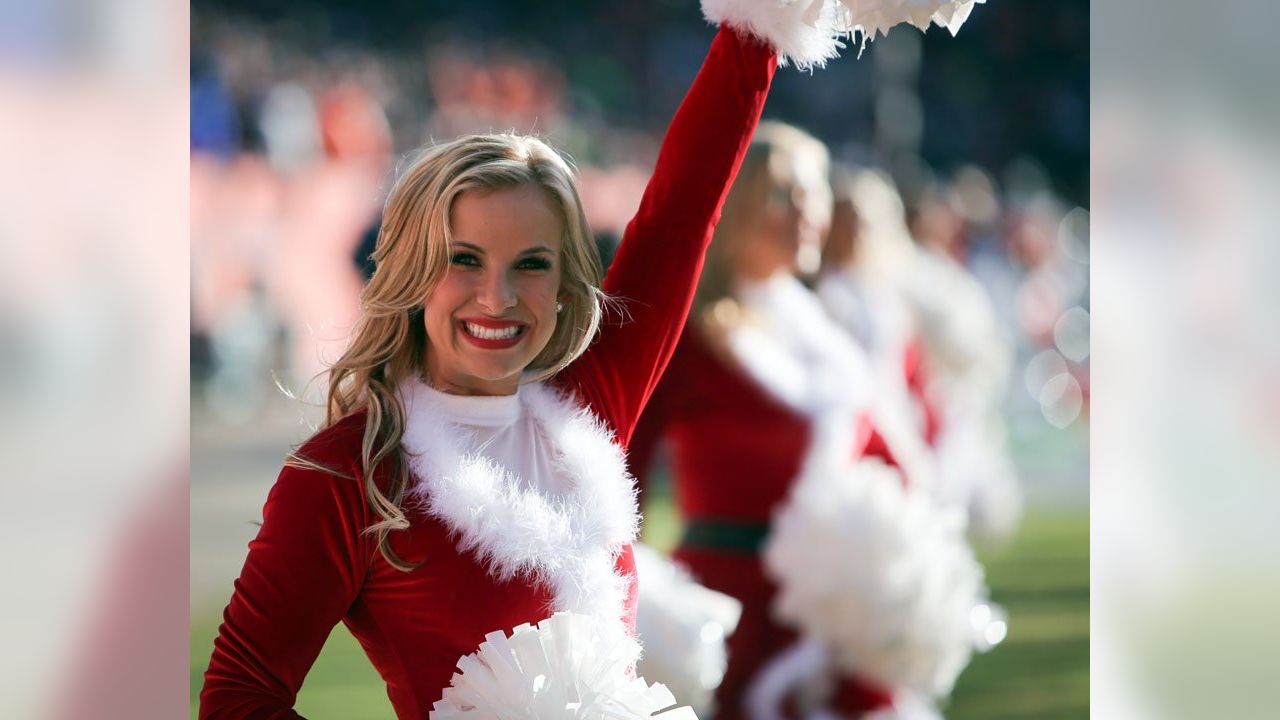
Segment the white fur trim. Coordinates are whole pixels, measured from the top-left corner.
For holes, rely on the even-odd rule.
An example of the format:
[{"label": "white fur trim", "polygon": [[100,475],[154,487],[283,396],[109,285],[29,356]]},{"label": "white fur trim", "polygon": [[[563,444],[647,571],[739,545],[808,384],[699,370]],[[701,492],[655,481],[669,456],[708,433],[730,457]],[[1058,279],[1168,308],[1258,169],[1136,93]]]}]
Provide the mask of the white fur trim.
[{"label": "white fur trim", "polygon": [[816,297],[792,276],[780,275],[739,289],[741,304],[751,318],[728,332],[728,348],[748,377],[768,395],[810,420],[814,424],[807,463],[837,462],[852,457],[856,423],[860,415],[872,407],[875,379],[866,356],[844,329],[832,322]]},{"label": "white fur trim", "polygon": [[795,2],[780,0],[702,0],[702,9],[706,19],[715,24],[726,24],[766,42],[778,53],[780,65],[794,62],[800,70],[824,66],[827,60],[837,57],[844,45],[834,34],[834,16],[826,18],[818,17],[823,13],[833,13],[834,8],[828,8],[824,0],[802,0]]},{"label": "white fur trim", "polygon": [[967,18],[974,4],[986,0],[702,0],[703,15],[712,23],[729,25],[765,41],[778,52],[780,65],[794,62],[801,71],[824,66],[827,60],[835,58],[844,46],[842,39],[861,35],[861,46],[900,23],[908,23],[924,31],[931,23],[947,28],[954,36]]},{"label": "white fur trim", "polygon": [[402,443],[417,481],[411,495],[422,500],[425,510],[458,534],[458,551],[475,553],[495,580],[527,577],[553,590],[556,610],[582,613],[620,622],[630,579],[615,573],[615,560],[623,546],[635,540],[639,526],[634,483],[610,431],[592,413],[540,383],[521,386],[519,397],[525,411],[555,448],[557,470],[568,480],[564,497],[551,499],[522,485],[516,472],[469,448],[466,430],[444,419],[419,380],[402,384],[400,391],[406,414],[406,427]]}]

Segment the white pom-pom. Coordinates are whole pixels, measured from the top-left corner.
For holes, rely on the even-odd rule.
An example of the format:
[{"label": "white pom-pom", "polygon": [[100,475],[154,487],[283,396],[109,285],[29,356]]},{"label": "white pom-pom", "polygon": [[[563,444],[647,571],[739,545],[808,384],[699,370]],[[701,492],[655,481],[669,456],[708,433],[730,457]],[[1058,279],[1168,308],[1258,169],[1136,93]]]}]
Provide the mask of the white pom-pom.
[{"label": "white pom-pom", "polygon": [[559,612],[534,627],[523,623],[509,634],[499,631],[489,633],[477,652],[459,659],[452,682],[430,713],[430,720],[650,720],[697,720],[696,714],[688,707],[672,708],[676,700],[662,684],[650,685],[630,672],[640,652],[639,645],[622,631],[621,626],[602,622],[592,616]]},{"label": "white pom-pom", "polygon": [[638,544],[634,546],[639,584],[637,627],[644,651],[637,669],[648,680],[664,684],[680,703],[690,705],[700,714],[710,713],[715,691],[723,679],[727,665],[726,637],[736,628],[743,607],[736,598],[709,589],[695,582],[686,571],[648,546]]},{"label": "white pom-pom", "polygon": [[972,615],[975,607],[984,603],[983,573],[964,537],[964,519],[958,511],[942,509],[924,491],[904,489],[896,472],[879,461],[865,460],[844,471],[809,472],[798,483],[787,506],[778,515],[764,551],[766,570],[781,585],[773,607],[775,615],[831,648],[838,665],[847,672],[868,678],[893,689],[917,692],[928,698],[947,694],[969,659],[977,641]]},{"label": "white pom-pom", "polygon": [[843,8],[838,14],[836,30],[847,32],[858,31],[869,39],[886,34],[892,27],[904,23],[910,24],[923,32],[932,24],[945,28],[954,36],[972,12],[974,4],[985,3],[985,0],[837,0]]},{"label": "white pom-pom", "polygon": [[826,61],[837,56],[844,37],[860,35],[862,45],[901,23],[909,23],[924,31],[931,23],[947,28],[954,36],[967,18],[975,4],[986,0],[701,0],[705,17],[713,23],[726,24],[766,41],[777,51],[781,65],[793,62],[802,70],[824,65]]}]

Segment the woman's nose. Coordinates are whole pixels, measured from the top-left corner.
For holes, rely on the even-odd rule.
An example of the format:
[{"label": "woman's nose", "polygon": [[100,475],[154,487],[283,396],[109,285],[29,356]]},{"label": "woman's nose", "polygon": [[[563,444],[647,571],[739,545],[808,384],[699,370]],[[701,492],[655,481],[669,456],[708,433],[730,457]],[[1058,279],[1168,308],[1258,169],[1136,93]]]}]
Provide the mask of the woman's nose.
[{"label": "woman's nose", "polygon": [[497,272],[488,275],[481,284],[477,294],[477,301],[485,310],[493,314],[498,314],[516,305],[516,296],[511,283],[505,273]]}]

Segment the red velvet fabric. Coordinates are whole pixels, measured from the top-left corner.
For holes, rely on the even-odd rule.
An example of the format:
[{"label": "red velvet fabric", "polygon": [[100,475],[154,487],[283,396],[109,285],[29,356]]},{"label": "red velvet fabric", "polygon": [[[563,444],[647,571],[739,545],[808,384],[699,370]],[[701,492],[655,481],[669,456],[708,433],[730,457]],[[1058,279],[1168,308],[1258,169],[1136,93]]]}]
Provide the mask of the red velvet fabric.
[{"label": "red velvet fabric", "polygon": [[[470,554],[458,554],[445,526],[418,512],[411,513],[411,528],[393,534],[393,545],[404,558],[423,564],[408,574],[388,566],[365,531],[375,520],[358,483],[316,471],[285,468],[268,496],[263,521],[227,607],[201,693],[200,719],[275,719],[300,717],[292,708],[302,682],[334,625],[343,621],[357,638],[386,682],[398,718],[424,719],[449,682],[457,659],[476,650],[486,633],[544,619],[550,612],[551,592],[523,580],[496,583]],[[605,281],[605,291],[624,300],[625,315],[608,317],[595,344],[555,381],[601,418],[624,446],[679,337],[705,253],[722,204],[757,123],[777,61],[771,49],[721,29],[696,80],[668,129],[653,176]],[[365,415],[357,413],[314,436],[300,451],[309,458],[359,477],[358,458]],[[618,569],[635,578],[633,556],[629,547],[618,557]],[[633,581],[625,621],[634,629],[636,589]]]}]

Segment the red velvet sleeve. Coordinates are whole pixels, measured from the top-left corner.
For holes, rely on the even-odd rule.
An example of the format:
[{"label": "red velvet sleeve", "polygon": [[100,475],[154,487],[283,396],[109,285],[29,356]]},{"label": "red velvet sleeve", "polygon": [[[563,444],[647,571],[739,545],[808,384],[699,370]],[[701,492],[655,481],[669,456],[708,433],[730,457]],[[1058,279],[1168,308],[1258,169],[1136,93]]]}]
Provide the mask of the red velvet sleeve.
[{"label": "red velvet sleeve", "polygon": [[760,116],[776,65],[775,53],[765,45],[721,27],[703,65],[667,130],[655,167],[635,217],[630,222],[603,285],[604,292],[620,301],[620,307],[606,312],[599,339],[557,380],[570,388],[612,427],[623,446],[629,442],[636,420],[663,371],[680,336],[690,306],[705,253],[726,196],[741,163]]},{"label": "red velvet sleeve", "polygon": [[[200,720],[278,720],[302,717],[292,709],[298,690],[334,626],[342,619],[358,594],[377,546],[373,538],[361,532],[373,522],[358,482],[317,471],[285,467],[268,495],[258,536],[249,544],[249,553],[221,625],[200,698]],[[303,452],[320,447],[321,452],[307,456],[350,473],[352,462],[340,468],[340,455],[323,446],[337,428],[330,428],[308,443]]]}]

